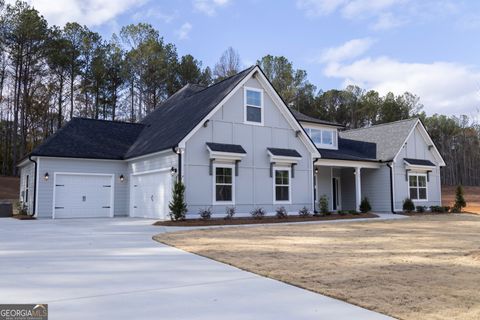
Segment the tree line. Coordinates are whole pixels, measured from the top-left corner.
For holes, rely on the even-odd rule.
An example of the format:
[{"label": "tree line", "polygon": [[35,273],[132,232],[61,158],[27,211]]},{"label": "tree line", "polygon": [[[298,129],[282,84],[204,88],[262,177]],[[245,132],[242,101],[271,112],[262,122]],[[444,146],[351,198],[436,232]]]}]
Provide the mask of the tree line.
[{"label": "tree line", "polygon": [[[136,122],[161,105],[164,100],[188,83],[195,83],[207,86],[234,74],[242,69],[240,55],[232,48],[227,49],[212,68],[203,66],[201,61],[189,54],[179,57],[175,45],[164,41],[157,29],[145,23],[127,25],[107,39],[85,26],[72,22],[61,27],[48,25],[47,21],[29,4],[19,1],[13,4],[6,4],[0,0],[0,175],[17,175],[15,164],[20,158],[53,133],[72,117],[82,117]],[[343,90],[320,91],[309,81],[305,70],[295,69],[291,61],[284,57],[267,55],[257,61],[282,97],[289,106],[308,115],[340,123],[349,128],[356,128],[418,116],[423,120],[449,166],[442,171],[443,183],[451,184],[479,185],[480,173],[474,164],[480,159],[479,148],[480,128],[467,117],[426,116],[417,96],[407,92],[400,95],[389,93],[384,96],[373,90],[366,91],[356,86],[349,86]]]}]

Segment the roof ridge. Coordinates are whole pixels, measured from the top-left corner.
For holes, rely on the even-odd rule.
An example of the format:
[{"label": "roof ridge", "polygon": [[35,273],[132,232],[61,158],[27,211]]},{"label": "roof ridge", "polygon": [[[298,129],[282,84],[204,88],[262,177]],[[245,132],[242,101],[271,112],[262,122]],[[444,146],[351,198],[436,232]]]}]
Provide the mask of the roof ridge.
[{"label": "roof ridge", "polygon": [[383,126],[395,124],[397,123],[410,121],[415,120],[419,120],[419,118],[418,117],[414,117],[412,118],[406,119],[390,122],[379,124],[373,125],[368,127],[356,128],[343,131],[341,132],[346,133],[354,131],[365,130],[373,128],[375,128]]},{"label": "roof ridge", "polygon": [[199,93],[204,91],[205,90],[209,89],[219,84],[236,76],[237,76],[242,73],[248,70],[255,68],[258,65],[253,65],[235,74],[225,78],[220,81],[213,84],[209,86],[204,87],[204,89],[198,91],[193,94],[192,95],[192,96]]},{"label": "roof ridge", "polygon": [[143,124],[134,122],[124,121],[111,120],[103,119],[96,119],[84,117],[74,117],[70,120],[78,119],[79,120],[85,120],[101,122],[116,123],[124,124],[141,125],[143,126]]}]

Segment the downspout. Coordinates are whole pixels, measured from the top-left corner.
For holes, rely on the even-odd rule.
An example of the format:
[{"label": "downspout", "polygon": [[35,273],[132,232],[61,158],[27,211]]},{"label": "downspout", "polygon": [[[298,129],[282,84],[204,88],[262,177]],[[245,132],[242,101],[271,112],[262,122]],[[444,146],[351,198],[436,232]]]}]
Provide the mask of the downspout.
[{"label": "downspout", "polygon": [[315,158],[313,161],[312,167],[313,171],[313,176],[314,178],[312,179],[313,195],[314,193],[313,200],[313,209],[314,213],[318,213],[317,212],[315,208],[316,201],[317,195],[315,191],[315,183],[318,178],[316,175],[315,170],[315,163],[321,158]]},{"label": "downspout", "polygon": [[393,167],[391,163],[387,163],[388,168],[389,166],[390,172],[390,188],[391,206],[391,211],[393,214],[397,214],[396,213],[394,209],[394,198],[393,181]]},{"label": "downspout", "polygon": [[37,161],[33,160],[31,157],[31,155],[29,155],[28,160],[34,163],[34,180],[33,197],[33,201],[32,216],[35,216],[36,212],[35,213],[36,206],[37,180]]}]

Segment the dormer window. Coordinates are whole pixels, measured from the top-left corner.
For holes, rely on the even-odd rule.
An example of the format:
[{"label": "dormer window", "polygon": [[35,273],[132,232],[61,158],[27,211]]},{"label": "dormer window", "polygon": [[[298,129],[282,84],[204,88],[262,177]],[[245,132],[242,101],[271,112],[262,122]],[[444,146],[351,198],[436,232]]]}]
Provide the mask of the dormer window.
[{"label": "dormer window", "polygon": [[244,115],[244,122],[250,124],[259,125],[263,125],[263,90],[252,88],[245,88],[244,99],[245,106]]},{"label": "dormer window", "polygon": [[305,129],[307,133],[318,148],[334,148],[336,145],[337,133],[335,129],[331,129],[309,128],[305,128]]}]

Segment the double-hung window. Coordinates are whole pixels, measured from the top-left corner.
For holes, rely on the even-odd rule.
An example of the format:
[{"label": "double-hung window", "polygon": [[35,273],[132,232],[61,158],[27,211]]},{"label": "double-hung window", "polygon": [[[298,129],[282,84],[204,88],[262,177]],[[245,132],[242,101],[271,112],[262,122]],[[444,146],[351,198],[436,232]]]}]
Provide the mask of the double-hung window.
[{"label": "double-hung window", "polygon": [[244,97],[245,105],[244,117],[245,123],[260,125],[263,125],[263,91],[258,89],[250,88],[245,88],[245,93]]},{"label": "double-hung window", "polygon": [[234,167],[225,165],[217,165],[215,168],[215,181],[214,188],[215,188],[214,193],[215,199],[214,197],[214,202],[219,203],[225,204],[234,202],[234,172],[233,174]]},{"label": "double-hung window", "polygon": [[276,203],[290,203],[290,169],[277,168],[275,169],[274,190],[274,198]]},{"label": "double-hung window", "polygon": [[410,174],[409,177],[409,189],[410,199],[415,200],[427,200],[427,178],[426,174]]}]

